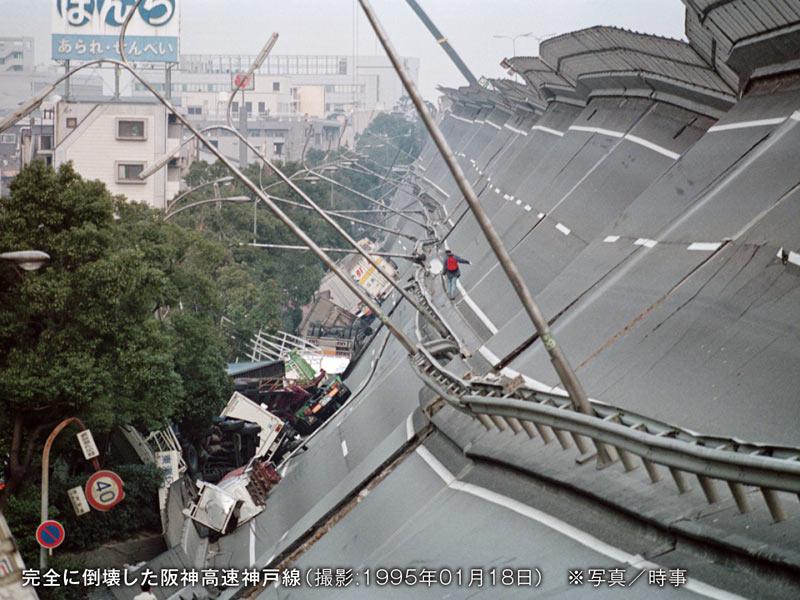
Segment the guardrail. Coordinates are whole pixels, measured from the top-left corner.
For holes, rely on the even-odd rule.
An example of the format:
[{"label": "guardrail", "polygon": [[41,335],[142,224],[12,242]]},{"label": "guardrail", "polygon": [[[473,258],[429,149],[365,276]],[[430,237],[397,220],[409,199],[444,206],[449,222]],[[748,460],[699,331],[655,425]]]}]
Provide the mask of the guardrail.
[{"label": "guardrail", "polygon": [[[758,444],[725,437],[699,434],[594,400],[589,400],[595,415],[586,415],[575,411],[569,398],[562,394],[548,393],[531,388],[522,376],[512,380],[503,377],[461,378],[444,368],[428,349],[421,345],[412,360],[413,367],[425,384],[452,406],[478,420],[487,430],[510,431],[515,435],[525,433],[530,439],[539,438],[546,446],[555,438],[563,450],[575,447],[580,455],[578,463],[597,456],[598,467],[604,469],[619,461],[627,473],[637,468],[637,457],[646,471],[651,485],[661,481],[663,468],[668,471],[680,494],[690,492],[689,476],[696,478],[708,503],[715,504],[722,500],[716,482],[725,482],[741,514],[751,510],[744,486],[758,487],[774,522],[786,520],[786,513],[777,492],[787,492],[800,496],[800,448]],[[436,308],[423,282],[424,269],[419,267],[409,289],[419,300],[421,306],[449,332],[449,339],[463,349],[459,339]],[[606,448],[611,463],[601,464],[599,455],[589,454],[587,439]]]},{"label": "guardrail", "polygon": [[[511,431],[514,435],[524,433],[531,439],[539,437],[545,445],[556,439],[564,451],[571,448],[570,437],[581,456],[579,463],[589,458],[579,449],[587,447],[582,441],[587,438],[605,446],[614,463],[619,462],[627,473],[638,468],[634,456],[639,458],[652,484],[662,479],[659,467],[666,467],[680,494],[690,491],[689,474],[696,478],[709,504],[716,504],[722,499],[715,481],[725,482],[741,514],[749,512],[750,508],[744,485],[759,488],[773,520],[779,522],[787,518],[777,491],[800,495],[800,449],[747,443],[732,439],[694,434],[608,405],[592,402],[597,416],[586,415],[574,411],[569,399],[532,390],[514,381],[502,383],[483,380],[464,380],[447,371],[424,347],[420,348],[412,363],[423,382],[454,407],[478,420],[488,430]],[[597,465],[605,469],[610,463]]]}]

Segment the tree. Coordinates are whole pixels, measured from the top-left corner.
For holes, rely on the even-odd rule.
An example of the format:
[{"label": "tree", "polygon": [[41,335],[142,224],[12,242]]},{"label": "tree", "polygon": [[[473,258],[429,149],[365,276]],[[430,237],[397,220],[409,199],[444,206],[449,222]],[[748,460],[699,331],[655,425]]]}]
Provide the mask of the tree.
[{"label": "tree", "polygon": [[38,273],[21,276],[8,266],[0,267],[0,395],[2,407],[0,448],[8,457],[4,498],[16,491],[28,473],[42,435],[67,416],[77,416],[97,432],[106,432],[121,424],[134,424],[145,430],[163,427],[169,421],[204,415],[219,408],[227,391],[224,345],[219,330],[212,326],[219,317],[220,295],[211,278],[201,272],[200,264],[224,260],[225,248],[193,254],[192,236],[162,221],[153,210],[112,197],[101,182],[84,181],[68,164],[55,171],[36,161],[24,169],[11,184],[11,195],[0,204],[0,251],[34,247],[49,253],[52,261]]}]

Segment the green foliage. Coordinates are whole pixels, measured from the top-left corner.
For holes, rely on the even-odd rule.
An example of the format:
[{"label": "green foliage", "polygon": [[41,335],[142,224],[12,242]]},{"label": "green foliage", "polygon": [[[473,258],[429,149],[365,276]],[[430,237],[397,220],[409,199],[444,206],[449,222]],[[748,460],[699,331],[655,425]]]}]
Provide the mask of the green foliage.
[{"label": "green foliage", "polygon": [[[161,472],[153,466],[137,465],[120,465],[113,468],[125,482],[125,500],[111,511],[104,513],[94,511],[79,517],[73,511],[66,491],[74,487],[83,487],[89,475],[89,471],[74,475],[67,475],[55,468],[51,481],[49,517],[61,522],[66,532],[65,540],[48,563],[48,567],[60,572],[67,570],[82,570],[85,566],[79,558],[70,554],[88,552],[108,543],[124,541],[143,532],[158,533],[161,529],[157,492],[161,481]],[[39,564],[39,548],[34,538],[34,531],[40,520],[40,491],[37,485],[25,485],[10,499],[4,514],[16,538],[17,544],[27,566],[34,568]],[[84,589],[78,585],[64,588],[44,588],[37,590],[42,600],[80,600],[86,597]],[[85,568],[93,568],[88,563]]]},{"label": "green foliage", "polygon": [[[83,181],[69,165],[55,171],[35,161],[12,182],[10,197],[0,202],[0,250],[36,248],[51,255],[50,263],[36,273],[19,274],[8,265],[0,265],[0,402],[3,408],[0,418],[0,451],[11,456],[7,473],[13,490],[28,467],[24,446],[34,446],[43,433],[64,418],[78,416],[99,435],[121,424],[133,424],[145,430],[163,427],[169,421],[197,427],[203,419],[218,412],[229,392],[225,368],[229,346],[218,324],[227,301],[214,278],[216,272],[234,267],[229,250],[201,235],[164,222],[157,211],[110,196],[102,183]],[[16,447],[8,435],[16,424],[22,434]],[[252,289],[247,301],[256,302],[257,290]]]}]

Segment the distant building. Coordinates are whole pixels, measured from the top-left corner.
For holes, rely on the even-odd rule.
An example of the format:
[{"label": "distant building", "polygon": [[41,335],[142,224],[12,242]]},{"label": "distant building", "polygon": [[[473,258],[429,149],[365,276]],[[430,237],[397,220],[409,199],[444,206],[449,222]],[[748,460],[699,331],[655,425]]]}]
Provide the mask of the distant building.
[{"label": "distant building", "polygon": [[[276,55],[269,57],[255,75],[255,90],[245,94],[252,97],[252,115],[267,114],[271,116],[307,116],[328,117],[335,114],[346,114],[356,111],[390,111],[404,94],[402,85],[387,57],[359,57],[354,61],[352,56],[326,55],[308,55],[286,56]],[[248,55],[181,55],[179,69],[172,73],[171,93],[174,99],[180,99],[183,106],[205,109],[207,118],[213,113],[219,113],[219,102],[226,102],[232,86],[232,76],[246,72],[255,57]],[[416,58],[404,58],[404,64],[413,80],[418,81],[420,61]],[[154,72],[152,80],[160,91],[166,91],[165,75]],[[141,84],[134,83],[134,95],[148,94]]]},{"label": "distant building", "polygon": [[178,145],[181,134],[181,127],[162,105],[152,98],[132,98],[117,100],[100,98],[88,100],[60,100],[56,106],[55,117],[55,143],[54,162],[56,167],[70,160],[78,172],[85,178],[103,181],[112,194],[122,194],[132,201],[143,202],[153,207],[162,208],[179,191],[181,175],[180,159],[175,159],[144,182],[137,176],[150,164]]},{"label": "distant building", "polygon": [[[65,72],[63,68],[53,66],[41,69],[34,69],[34,37],[0,37],[0,115],[12,112],[19,104],[39,93]],[[76,75],[70,79],[70,91],[77,96],[101,96],[103,92],[103,79],[99,74],[86,71]],[[65,89],[63,85],[58,88],[58,94],[64,95]]]},{"label": "distant building", "polygon": [[54,133],[54,108],[52,104],[45,104],[43,108],[33,114],[27,119],[18,123],[0,135],[0,197],[6,196],[10,193],[9,186],[11,181],[19,172],[22,168],[33,160],[42,160],[48,165],[53,165]]},{"label": "distant building", "polygon": [[[308,149],[329,150],[337,145],[342,124],[334,120],[295,118],[272,118],[265,116],[259,119],[248,120],[248,141],[270,160],[283,161],[298,161],[302,159],[302,154],[308,136]],[[227,158],[239,162],[239,138],[228,132],[211,130],[207,135],[210,140]],[[215,125],[225,125],[225,119],[211,121],[201,120],[194,123],[201,129]],[[198,152],[200,158],[210,162],[215,160],[211,153],[201,147]],[[257,158],[254,153],[248,150],[248,162],[256,162]],[[233,121],[238,130],[238,117]]]},{"label": "distant building", "polygon": [[28,72],[33,70],[34,62],[34,39],[31,37],[0,37],[0,72]]}]

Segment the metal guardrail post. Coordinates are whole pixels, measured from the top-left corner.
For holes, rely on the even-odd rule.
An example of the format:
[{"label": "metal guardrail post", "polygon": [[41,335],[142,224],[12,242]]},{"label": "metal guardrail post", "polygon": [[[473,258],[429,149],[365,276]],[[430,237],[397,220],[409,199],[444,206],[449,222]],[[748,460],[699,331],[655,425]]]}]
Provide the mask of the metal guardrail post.
[{"label": "metal guardrail post", "polygon": [[[585,391],[550,330],[547,322],[540,310],[504,244],[482,207],[478,198],[455,157],[451,148],[427,109],[425,103],[405,69],[401,60],[368,0],[358,0],[366,16],[412,101],[469,206],[497,259],[505,272],[529,317],[535,326],[561,382],[577,410],[588,415],[594,414]],[[599,465],[604,466],[612,461],[602,444],[596,443]]]}]

